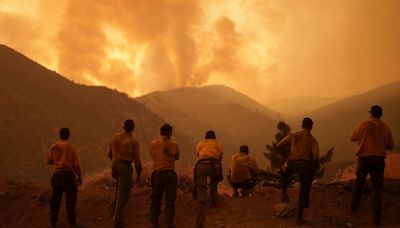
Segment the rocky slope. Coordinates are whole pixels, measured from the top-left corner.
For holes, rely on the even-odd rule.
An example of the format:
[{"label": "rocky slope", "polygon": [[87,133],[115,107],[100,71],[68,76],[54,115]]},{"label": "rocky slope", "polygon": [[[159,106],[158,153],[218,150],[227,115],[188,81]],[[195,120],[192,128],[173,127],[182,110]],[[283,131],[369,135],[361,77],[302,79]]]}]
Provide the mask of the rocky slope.
[{"label": "rocky slope", "polygon": [[[229,190],[225,187],[220,186],[219,205],[215,208],[208,204],[205,227],[294,227],[293,211],[285,213],[288,217],[281,217],[277,214],[282,212],[275,209],[279,202],[280,190],[270,187],[258,187],[248,198],[231,198]],[[314,183],[311,194],[311,207],[305,211],[306,224],[302,227],[371,227],[372,223],[370,196],[368,185],[358,214],[351,214],[349,207],[351,196],[352,182],[339,182],[329,184],[322,184]],[[48,223],[48,202],[50,194],[50,186],[30,183],[0,182],[0,227],[45,227]],[[114,185],[108,169],[100,173],[84,178],[84,184],[79,188],[78,209],[78,221],[82,227],[111,227],[112,222],[109,207],[114,195]],[[149,198],[152,190],[148,186],[149,168],[147,163],[145,167],[144,184],[135,186],[126,210],[126,219],[127,227],[149,227]],[[190,170],[180,167],[179,172],[179,187],[176,205],[176,227],[193,227],[196,213],[196,205],[191,197],[190,190],[193,184],[189,176]],[[383,195],[383,226],[388,227],[400,227],[400,221],[398,214],[400,207],[400,181],[386,180]],[[295,187],[289,190],[292,202],[287,206],[295,207],[299,188]],[[62,205],[59,222],[59,228],[68,227],[64,208]],[[163,222],[163,214],[159,221]]]}]

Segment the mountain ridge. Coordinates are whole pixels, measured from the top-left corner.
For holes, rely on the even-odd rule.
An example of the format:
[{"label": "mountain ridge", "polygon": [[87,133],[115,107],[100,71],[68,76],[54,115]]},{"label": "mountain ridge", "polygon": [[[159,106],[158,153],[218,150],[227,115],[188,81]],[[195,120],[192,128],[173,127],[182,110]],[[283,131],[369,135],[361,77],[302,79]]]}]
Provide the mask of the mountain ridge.
[{"label": "mountain ridge", "polygon": [[397,104],[400,99],[400,81],[379,86],[367,92],[341,100],[320,108],[307,114],[312,117],[315,123],[314,133],[324,149],[330,146],[335,147],[335,161],[346,161],[355,160],[354,150],[353,145],[349,138],[354,129],[360,122],[368,119],[369,115],[368,111],[372,105],[380,105],[383,109],[382,121],[388,125],[392,132],[395,142],[397,148],[400,141],[400,121],[398,117],[400,116],[400,109]]},{"label": "mountain ridge", "polygon": [[251,154],[259,160],[262,167],[266,166],[267,162],[262,152],[265,150],[265,146],[274,136],[277,122],[275,118],[277,114],[263,105],[247,96],[231,88],[219,85],[214,86],[196,87],[190,87],[171,90],[154,92],[136,99],[136,100],[175,125],[195,141],[199,141],[203,139],[206,131],[211,129],[216,131],[217,139],[223,143],[225,148],[223,166],[226,168],[230,158],[234,153],[238,152],[240,145],[245,144],[249,146]]},{"label": "mountain ridge", "polygon": [[[12,49],[2,45],[0,49],[0,108],[7,111],[0,112],[0,155],[5,158],[0,161],[0,179],[4,179],[32,181],[45,181],[52,170],[44,164],[44,159],[46,152],[52,143],[58,139],[58,130],[62,127],[69,127],[71,131],[71,142],[79,147],[82,168],[86,174],[104,167],[110,163],[106,157],[109,140],[114,133],[122,130],[123,121],[128,118],[134,118],[136,125],[134,134],[141,146],[141,153],[143,158],[149,158],[145,148],[152,139],[158,137],[160,125],[165,121],[141,104],[124,94],[104,87],[95,87],[77,84],[44,67]],[[186,136],[175,130],[174,139],[180,144],[183,154],[193,150],[193,145]],[[188,161],[187,156],[182,157]]]}]

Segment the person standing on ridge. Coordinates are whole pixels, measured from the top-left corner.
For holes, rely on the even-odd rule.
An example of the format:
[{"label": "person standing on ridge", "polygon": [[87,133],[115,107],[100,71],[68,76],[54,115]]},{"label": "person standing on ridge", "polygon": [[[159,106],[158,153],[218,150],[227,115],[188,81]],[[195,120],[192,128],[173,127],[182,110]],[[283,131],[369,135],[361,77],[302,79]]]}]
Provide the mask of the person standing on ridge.
[{"label": "person standing on ridge", "polygon": [[67,128],[61,128],[59,132],[59,140],[52,145],[46,159],[48,164],[54,166],[55,171],[51,178],[52,194],[50,202],[51,218],[51,227],[55,227],[57,223],[59,211],[63,194],[65,191],[66,199],[66,207],[68,216],[68,220],[71,225],[76,225],[76,208],[78,185],[82,184],[81,172],[78,155],[77,148],[69,142],[70,130]]},{"label": "person standing on ridge", "polygon": [[210,185],[210,195],[213,205],[216,206],[217,200],[217,186],[219,182],[223,179],[222,172],[222,167],[221,162],[223,157],[223,153],[224,149],[222,144],[216,140],[216,136],[214,131],[210,130],[206,131],[205,140],[200,141],[197,145],[196,153],[197,161],[194,171],[195,187],[196,194],[198,206],[198,210],[196,222],[196,227],[202,227],[205,219],[205,206],[207,195],[207,179],[209,179]]},{"label": "person standing on ridge", "polygon": [[116,190],[115,201],[113,202],[114,222],[114,227],[124,227],[124,210],[130,196],[132,185],[132,177],[133,169],[131,163],[134,162],[137,176],[137,182],[140,182],[140,177],[142,170],[142,166],[141,162],[138,142],[135,139],[132,134],[135,127],[134,120],[129,119],[124,122],[123,131],[114,135],[111,140],[108,156],[112,161],[112,176],[116,181]]},{"label": "person standing on ridge", "polygon": [[151,208],[150,213],[151,227],[158,228],[158,220],[160,212],[160,207],[164,192],[165,192],[166,203],[165,212],[165,217],[168,228],[172,228],[175,227],[174,223],[177,182],[177,175],[175,171],[175,163],[180,157],[179,149],[177,144],[171,140],[172,133],[173,129],[171,125],[165,123],[160,129],[160,137],[152,141],[149,146],[149,153],[153,160],[153,168],[154,170],[151,176],[152,195],[151,196]]},{"label": "person standing on ridge", "polygon": [[351,207],[352,212],[354,213],[358,210],[361,199],[363,188],[367,175],[370,174],[372,194],[372,206],[374,217],[374,224],[379,226],[381,222],[381,190],[383,185],[385,164],[386,150],[392,150],[394,146],[394,141],[390,130],[385,123],[381,122],[382,108],[377,105],[373,105],[370,110],[370,116],[369,120],[363,122],[355,129],[350,138],[352,142],[357,142],[356,151],[356,155],[358,159],[356,171],[356,180],[353,191]]},{"label": "person standing on ridge", "polygon": [[285,145],[290,145],[290,151],[288,157],[287,165],[284,172],[282,172],[282,202],[288,202],[289,198],[287,190],[291,174],[298,174],[300,183],[298,210],[295,224],[300,225],[306,222],[303,215],[304,209],[309,207],[309,198],[314,172],[319,169],[319,146],[317,140],[312,136],[311,131],[313,127],[313,122],[311,118],[304,118],[302,122],[302,130],[295,133],[291,133],[281,140],[277,145],[277,147],[281,147]]},{"label": "person standing on ridge", "polygon": [[249,192],[257,183],[257,176],[260,171],[255,160],[249,154],[249,150],[247,145],[242,145],[240,148],[240,152],[232,156],[229,166],[228,177],[229,182],[234,190],[233,197],[239,197],[238,189],[242,189],[242,196],[248,196]]}]

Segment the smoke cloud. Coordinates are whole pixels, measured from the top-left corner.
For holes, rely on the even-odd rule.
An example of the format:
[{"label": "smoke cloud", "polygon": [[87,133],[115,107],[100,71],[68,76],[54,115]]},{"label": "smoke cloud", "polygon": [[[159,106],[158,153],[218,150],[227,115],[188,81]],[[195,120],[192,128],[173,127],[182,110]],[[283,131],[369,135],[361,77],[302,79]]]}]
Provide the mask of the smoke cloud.
[{"label": "smoke cloud", "polygon": [[0,0],[0,42],[18,50],[48,67],[56,70],[76,82],[95,85],[103,85],[120,90],[132,96],[136,96],[156,90],[164,90],[182,87],[212,84],[226,84],[264,103],[274,99],[298,96],[348,96],[393,81],[400,80],[400,3],[396,0],[375,1],[371,0],[306,1],[274,0],[237,0],[231,1],[213,0],[117,0],[113,1],[39,0],[32,1]]}]

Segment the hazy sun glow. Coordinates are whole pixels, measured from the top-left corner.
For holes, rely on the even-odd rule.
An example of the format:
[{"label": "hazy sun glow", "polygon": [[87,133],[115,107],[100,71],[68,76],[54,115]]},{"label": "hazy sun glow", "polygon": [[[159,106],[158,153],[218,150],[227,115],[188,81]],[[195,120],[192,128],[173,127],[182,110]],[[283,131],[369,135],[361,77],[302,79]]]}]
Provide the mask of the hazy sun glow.
[{"label": "hazy sun glow", "polygon": [[223,84],[230,86],[264,103],[275,99],[299,96],[319,96],[334,97],[351,95],[393,81],[400,80],[400,1],[348,0],[327,1],[311,0],[302,1],[280,0],[234,0],[230,1],[216,0],[182,0],[160,1],[122,0],[111,1],[37,0],[0,0],[0,42],[13,48],[42,64],[77,82],[92,85],[102,85],[122,91],[132,96],[138,96],[156,90],[165,90],[179,87]]}]

